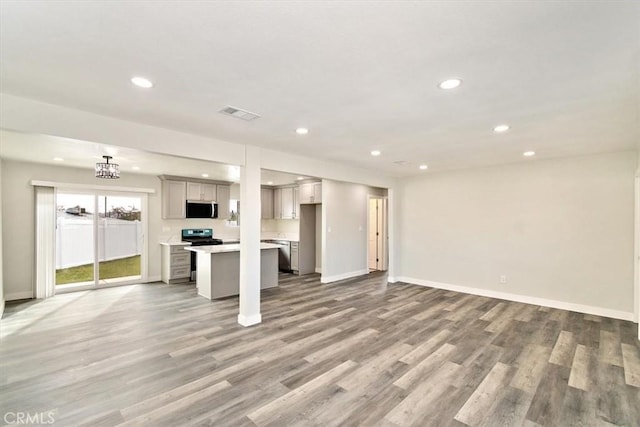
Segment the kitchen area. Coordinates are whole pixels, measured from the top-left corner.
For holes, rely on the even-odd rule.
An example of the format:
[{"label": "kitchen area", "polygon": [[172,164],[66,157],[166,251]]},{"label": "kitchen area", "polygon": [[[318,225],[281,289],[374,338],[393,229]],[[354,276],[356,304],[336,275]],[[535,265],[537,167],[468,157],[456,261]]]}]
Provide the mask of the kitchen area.
[{"label": "kitchen area", "polygon": [[[231,159],[225,163],[175,156],[47,135],[27,134],[2,130],[2,172],[4,180],[13,184],[6,189],[6,206],[21,206],[19,210],[6,210],[4,236],[18,245],[21,257],[7,251],[5,273],[7,300],[31,298],[36,295],[32,285],[42,277],[53,277],[54,286],[60,285],[58,270],[88,271],[96,288],[115,285],[102,276],[112,273],[138,283],[196,284],[198,275],[198,251],[184,249],[198,247],[200,252],[210,248],[210,258],[238,248],[244,206],[261,211],[255,228],[263,245],[273,245],[253,254],[269,253],[276,274],[270,276],[321,274],[320,283],[328,283],[367,273],[366,260],[367,196],[374,193],[384,196],[379,189],[347,182],[261,169],[250,200],[241,201],[241,167]],[[38,204],[34,195],[33,182],[40,182],[58,189],[58,196],[69,190],[108,192],[108,196],[82,206],[88,214],[74,219],[85,219],[93,212],[98,219],[91,225],[97,240],[80,240],[90,246],[83,253],[93,257],[91,265],[57,265],[51,275],[35,276],[39,260],[50,260],[54,265],[55,247],[37,243],[35,227],[24,227],[24,223],[35,223]],[[112,161],[119,164],[121,175],[117,180],[94,181],[96,153],[112,155]],[[106,217],[104,212],[118,214],[108,221],[131,226],[131,239],[124,239],[115,234],[116,227],[102,227],[100,220]],[[59,196],[51,205],[62,215],[69,215]],[[108,241],[116,252],[99,252],[100,242]],[[140,204],[134,206],[127,202],[134,196],[140,198]],[[124,246],[125,242],[135,249],[132,256]],[[115,191],[129,197],[110,198]],[[64,242],[58,238],[51,240],[58,245]],[[44,252],[36,257],[38,247]]]},{"label": "kitchen area", "polygon": [[[159,177],[162,182],[162,210],[163,220],[179,220],[183,224],[196,223],[198,228],[182,228],[179,236],[172,235],[161,241],[161,281],[170,284],[196,283],[198,295],[211,299],[222,298],[239,294],[239,224],[241,220],[241,204],[237,197],[237,183],[163,175]],[[263,184],[261,188],[261,290],[277,286],[278,273],[301,275],[321,272],[321,222],[322,182],[318,179],[298,176],[272,171],[263,171]]]}]

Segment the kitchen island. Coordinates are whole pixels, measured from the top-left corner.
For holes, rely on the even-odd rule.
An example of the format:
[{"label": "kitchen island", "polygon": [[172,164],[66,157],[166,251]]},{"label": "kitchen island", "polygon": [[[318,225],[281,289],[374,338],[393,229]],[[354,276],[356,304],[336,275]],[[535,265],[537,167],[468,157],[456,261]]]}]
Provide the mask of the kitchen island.
[{"label": "kitchen island", "polygon": [[[239,294],[240,272],[240,244],[226,244],[225,245],[203,246],[186,247],[185,250],[196,252],[196,283],[198,295],[211,299],[222,298]],[[278,286],[278,245],[266,243],[261,243],[261,289],[265,289]]]}]

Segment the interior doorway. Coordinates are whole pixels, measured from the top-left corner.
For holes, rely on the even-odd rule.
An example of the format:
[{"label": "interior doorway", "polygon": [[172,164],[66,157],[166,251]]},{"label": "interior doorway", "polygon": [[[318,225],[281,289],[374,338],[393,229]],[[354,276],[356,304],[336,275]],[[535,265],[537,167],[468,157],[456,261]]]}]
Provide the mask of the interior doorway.
[{"label": "interior doorway", "polygon": [[56,292],[87,289],[139,282],[143,277],[142,269],[144,253],[144,195],[124,193],[89,192],[85,193],[58,191],[56,195],[55,269],[55,278]]},{"label": "interior doorway", "polygon": [[369,196],[367,230],[368,241],[367,250],[367,263],[370,271],[386,271],[388,267],[388,208],[387,197]]}]

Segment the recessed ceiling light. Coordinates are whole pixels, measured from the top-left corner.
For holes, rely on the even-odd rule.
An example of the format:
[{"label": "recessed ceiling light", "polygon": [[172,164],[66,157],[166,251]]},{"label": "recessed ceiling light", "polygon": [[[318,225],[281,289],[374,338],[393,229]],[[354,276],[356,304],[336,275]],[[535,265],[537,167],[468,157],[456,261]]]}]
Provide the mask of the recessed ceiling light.
[{"label": "recessed ceiling light", "polygon": [[203,173],[200,175],[204,178],[210,177],[209,176],[209,174],[205,173]]},{"label": "recessed ceiling light", "polygon": [[444,81],[439,84],[439,88],[447,90],[449,89],[453,89],[458,87],[461,85],[462,81],[463,80],[455,78],[453,79],[448,79]]},{"label": "recessed ceiling light", "polygon": [[132,170],[140,170],[140,167],[138,166],[132,166]]},{"label": "recessed ceiling light", "polygon": [[131,82],[135,85],[142,88],[151,88],[153,87],[153,83],[149,80],[143,77],[136,76],[136,77],[131,78]]},{"label": "recessed ceiling light", "polygon": [[302,128],[296,128],[296,133],[300,135],[305,135],[309,133],[309,129],[300,127]]},{"label": "recessed ceiling light", "polygon": [[535,152],[533,151],[527,151],[523,153],[523,156],[528,157],[534,156],[535,154]]},{"label": "recessed ceiling light", "polygon": [[428,165],[425,164],[421,164],[419,167],[420,170],[424,170],[428,169]]},{"label": "recessed ceiling light", "polygon": [[65,161],[64,160],[64,159],[60,157],[54,157],[53,160],[59,162]]},{"label": "recessed ceiling light", "polygon": [[509,125],[505,124],[500,124],[502,125],[498,125],[493,128],[494,132],[498,133],[502,133],[507,131],[510,129]]},{"label": "recessed ceiling light", "polygon": [[273,185],[273,181],[269,181],[268,180],[267,185]]},{"label": "recessed ceiling light", "polygon": [[306,179],[304,177],[300,176],[296,178],[298,179],[296,180],[301,180]]},{"label": "recessed ceiling light", "polygon": [[370,154],[373,156],[379,156],[381,155],[381,151],[377,150],[372,150]]}]

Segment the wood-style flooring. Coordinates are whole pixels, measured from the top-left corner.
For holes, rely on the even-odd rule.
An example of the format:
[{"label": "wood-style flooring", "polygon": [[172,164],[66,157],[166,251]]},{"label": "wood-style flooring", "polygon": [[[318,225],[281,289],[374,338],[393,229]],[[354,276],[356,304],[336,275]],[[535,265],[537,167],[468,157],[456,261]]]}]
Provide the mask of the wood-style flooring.
[{"label": "wood-style flooring", "polygon": [[374,274],[329,285],[319,284],[319,274],[300,277],[282,275],[280,288],[263,291],[263,324],[245,329],[237,324],[237,297],[213,302],[197,296],[193,285],[147,284],[59,295],[47,300],[8,304],[1,322],[0,412],[52,413],[56,426],[103,426],[126,425],[175,426],[198,425],[233,426],[345,425],[352,426],[563,426],[640,425],[640,347],[635,323],[399,283],[387,284],[384,274]]}]

